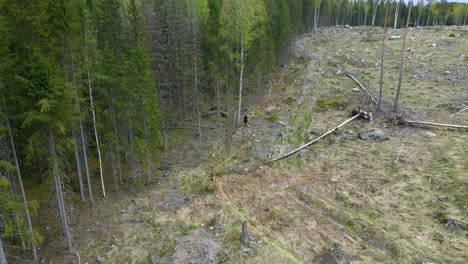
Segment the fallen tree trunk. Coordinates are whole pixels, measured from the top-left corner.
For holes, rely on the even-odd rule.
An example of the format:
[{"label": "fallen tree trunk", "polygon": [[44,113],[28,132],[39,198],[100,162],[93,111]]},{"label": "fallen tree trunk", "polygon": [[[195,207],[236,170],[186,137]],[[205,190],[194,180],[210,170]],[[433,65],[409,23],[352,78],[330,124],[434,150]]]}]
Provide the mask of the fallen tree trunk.
[{"label": "fallen tree trunk", "polygon": [[378,102],[373,95],[369,92],[367,90],[352,74],[348,73],[347,76],[353,79],[364,92],[370,97],[372,101],[378,105],[379,105]]},{"label": "fallen tree trunk", "polygon": [[364,113],[361,109],[361,111],[349,119],[345,121],[337,126],[331,129],[322,135],[315,139],[298,148],[291,151],[279,157],[266,161],[265,164],[271,163],[289,156],[305,148],[323,138],[332,133],[336,130],[344,126],[355,119],[361,116]]},{"label": "fallen tree trunk", "polygon": [[401,121],[402,124],[415,125],[426,125],[443,127],[454,128],[468,129],[468,126],[459,125],[449,124],[437,123],[429,122],[415,121],[408,120],[404,121]]},{"label": "fallen tree trunk", "polygon": [[[227,117],[229,116],[227,112],[223,111],[212,111],[201,115],[201,117],[204,117],[220,113],[222,117]],[[188,121],[198,118],[198,116],[192,116],[194,117],[189,117],[182,120],[184,121]]]},{"label": "fallen tree trunk", "polygon": [[211,129],[216,130],[214,129],[218,129],[220,128],[205,126],[190,126],[190,125],[185,127],[183,126],[171,126],[167,128],[172,129],[177,129],[194,130],[198,130],[198,128],[205,129]]},{"label": "fallen tree trunk", "polygon": [[452,117],[465,111],[468,110],[468,107],[465,108],[451,115],[450,116],[451,119]]}]

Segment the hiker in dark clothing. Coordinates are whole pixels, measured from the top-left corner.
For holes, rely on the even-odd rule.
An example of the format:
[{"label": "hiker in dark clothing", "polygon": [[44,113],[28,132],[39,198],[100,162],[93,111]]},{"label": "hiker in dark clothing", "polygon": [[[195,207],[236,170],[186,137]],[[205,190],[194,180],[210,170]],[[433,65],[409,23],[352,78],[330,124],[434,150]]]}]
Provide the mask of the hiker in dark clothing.
[{"label": "hiker in dark clothing", "polygon": [[249,122],[248,117],[246,114],[244,117],[244,121],[245,127],[246,127],[250,126],[248,124]]}]

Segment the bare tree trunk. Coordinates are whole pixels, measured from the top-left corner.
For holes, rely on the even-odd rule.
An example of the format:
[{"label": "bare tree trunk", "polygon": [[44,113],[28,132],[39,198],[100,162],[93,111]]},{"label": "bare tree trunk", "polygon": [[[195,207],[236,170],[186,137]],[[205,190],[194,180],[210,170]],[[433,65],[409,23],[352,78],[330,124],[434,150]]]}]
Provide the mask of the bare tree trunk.
[{"label": "bare tree trunk", "polygon": [[387,0],[386,5],[386,11],[384,23],[384,31],[382,41],[381,61],[381,65],[380,82],[379,96],[378,103],[378,109],[381,110],[382,110],[382,97],[383,85],[384,65],[385,46],[385,42],[387,33],[387,25],[389,4],[389,0]]},{"label": "bare tree trunk", "polygon": [[[160,129],[162,134],[163,142],[163,147],[165,151],[167,148],[167,139],[165,123],[164,114],[163,102],[162,98],[161,85],[158,78],[157,90],[158,94],[159,104],[160,125]],[[171,104],[172,102],[172,91],[171,93]]]},{"label": "bare tree trunk", "polygon": [[74,139],[76,143],[74,144],[74,148],[76,164],[78,177],[79,183],[80,192],[80,196],[82,201],[85,202],[84,191],[82,175],[81,167],[80,152],[79,154],[78,140],[76,135],[74,131],[72,129],[72,136]]},{"label": "bare tree trunk", "polygon": [[[119,180],[121,185],[122,183],[122,173],[121,169],[120,152],[120,146],[118,136],[117,124],[115,116],[115,112],[113,94],[113,90],[111,87],[111,106],[112,124],[114,135],[116,152],[117,162],[117,167],[119,175]],[[103,195],[105,198],[106,194],[105,191],[103,178],[101,178],[102,189],[103,191]]]},{"label": "bare tree trunk", "polygon": [[111,159],[111,167],[113,178],[113,180],[115,191],[118,191],[118,185],[117,178],[116,174],[115,165],[114,153],[112,149],[111,149],[110,153]]},{"label": "bare tree trunk", "polygon": [[55,140],[51,129],[49,127],[49,135],[48,135],[50,143],[50,154],[53,161],[52,167],[53,166],[52,170],[54,181],[55,190],[57,202],[59,213],[61,220],[63,234],[65,237],[66,245],[70,252],[73,249],[71,235],[69,229],[65,203],[63,190],[62,187],[62,183],[59,175],[60,171],[58,164],[56,151],[55,146]]},{"label": "bare tree trunk", "polygon": [[[75,141],[74,149],[76,161],[77,171],[79,183],[81,200],[85,203],[84,189],[81,163],[78,137],[73,129],[72,131],[72,135]],[[86,151],[84,141],[84,133],[82,125],[82,121],[80,117],[78,121],[80,130],[81,141],[83,149],[83,153],[85,164],[86,169],[86,173],[89,174],[89,171],[87,162]],[[78,113],[81,113],[80,109],[80,105],[78,91],[78,85],[77,87],[74,73],[72,73],[72,80],[75,91],[75,102]],[[71,70],[74,71],[74,64],[75,63],[71,62]]]},{"label": "bare tree trunk", "polygon": [[219,82],[217,78],[216,80],[215,89],[216,102],[217,108],[217,117],[218,127],[221,127],[221,106],[219,86]]},{"label": "bare tree trunk", "polygon": [[367,21],[368,11],[366,8],[365,12],[364,21],[364,26],[368,25],[367,24]]},{"label": "bare tree trunk", "polygon": [[63,196],[62,184],[60,178],[56,173],[54,176],[54,181],[56,189],[56,197],[58,201],[58,207],[61,218],[62,226],[63,230],[62,230],[66,240],[66,244],[67,248],[71,251],[73,247],[72,246],[72,242],[70,233],[68,225],[68,219],[66,214],[66,210],[65,203]]},{"label": "bare tree trunk", "polygon": [[2,240],[0,238],[0,264],[7,264],[4,251],[3,248]]},{"label": "bare tree trunk", "polygon": [[318,13],[317,15],[318,11],[317,12],[318,8],[315,8],[314,11],[314,28],[313,26],[314,33],[316,33],[318,28],[317,24],[318,22]]},{"label": "bare tree trunk", "polygon": [[426,22],[426,27],[429,26],[430,19],[431,13],[431,7],[429,4],[428,8],[429,8],[428,15],[427,24]]},{"label": "bare tree trunk", "polygon": [[394,29],[396,29],[397,25],[399,10],[399,2],[396,2],[395,16],[394,23]]},{"label": "bare tree trunk", "polygon": [[[82,120],[79,120],[78,123],[79,123],[80,135],[81,144],[83,155],[83,162],[85,166],[85,171],[87,179],[90,179],[90,174],[89,165],[88,161],[86,148],[85,135],[83,127]],[[92,193],[90,193],[90,198],[92,201]],[[93,205],[93,200],[92,202],[92,207]],[[83,184],[83,182],[80,183]],[[84,187],[83,188],[84,190]]]},{"label": "bare tree trunk", "polygon": [[377,12],[377,0],[373,0],[373,4],[372,19],[372,27],[374,27],[375,23],[376,16]]},{"label": "bare tree trunk", "polygon": [[344,126],[353,120],[361,116],[362,115],[362,111],[360,111],[360,112],[345,121],[337,126],[331,129],[322,135],[315,139],[303,145],[298,148],[291,151],[279,157],[264,162],[264,164],[272,163],[273,162],[282,159],[291,155],[305,148],[332,133],[336,130]]},{"label": "bare tree trunk", "polygon": [[194,76],[194,88],[196,103],[196,110],[198,129],[198,136],[201,137],[201,121],[200,102],[198,86],[198,60],[196,52],[197,48],[197,35],[196,20],[194,2],[193,0],[189,3],[187,0],[187,7],[190,20],[191,31],[192,35],[192,64]]},{"label": "bare tree trunk", "polygon": [[44,179],[44,175],[43,174],[39,157],[37,151],[37,149],[35,149],[34,152],[34,159],[35,165],[39,175],[39,182],[42,183],[43,183]]},{"label": "bare tree trunk", "polygon": [[401,87],[403,75],[403,69],[404,65],[403,64],[404,56],[406,48],[406,39],[411,15],[412,3],[413,5],[412,0],[410,0],[408,14],[406,24],[403,40],[401,55],[400,60],[400,69],[398,86],[395,98],[394,106],[393,107],[393,111],[396,112],[398,107],[398,103]]},{"label": "bare tree trunk", "polygon": [[243,80],[244,62],[244,36],[242,32],[241,41],[241,66],[239,82],[239,99],[238,103],[237,120],[237,125],[238,127],[240,123],[241,113],[242,96],[243,90]]},{"label": "bare tree trunk", "polygon": [[[10,123],[8,118],[8,114],[5,110],[7,128],[10,140],[10,142],[13,154],[13,158],[15,163],[15,167],[17,168],[16,172],[17,172],[18,183],[20,187],[21,194],[23,202],[24,209],[29,231],[29,236],[33,255],[33,259],[34,263],[37,263],[38,259],[37,253],[34,241],[32,221],[31,220],[30,214],[28,209],[27,200],[25,193],[24,188],[22,181],[21,172],[19,164],[19,162],[16,151],[16,148],[12,131]],[[2,94],[2,98],[5,105],[5,101]]]},{"label": "bare tree trunk", "polygon": [[[88,85],[90,104],[92,114],[93,126],[96,144],[97,151],[98,155],[99,167],[101,179],[102,183],[103,181],[103,174],[101,154],[98,136],[97,130],[96,119],[95,107],[94,107],[92,91],[91,79],[90,75],[89,64],[87,48],[87,36],[86,29],[84,33],[85,43],[85,54],[86,66]],[[87,179],[88,189],[90,200],[91,206],[94,207],[94,202],[91,183],[91,178],[89,173],[87,173]],[[87,171],[89,172],[89,168]]]},{"label": "bare tree trunk", "polygon": [[418,16],[416,24],[418,26],[420,26],[420,22],[421,12],[421,8],[418,7]]}]

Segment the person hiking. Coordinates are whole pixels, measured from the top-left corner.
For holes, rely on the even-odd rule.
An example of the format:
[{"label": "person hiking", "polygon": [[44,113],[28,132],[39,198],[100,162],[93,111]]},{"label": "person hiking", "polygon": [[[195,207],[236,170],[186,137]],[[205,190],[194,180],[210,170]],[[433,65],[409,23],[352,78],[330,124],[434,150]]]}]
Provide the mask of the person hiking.
[{"label": "person hiking", "polygon": [[244,116],[244,121],[245,127],[248,127],[249,125],[249,120],[247,115]]}]

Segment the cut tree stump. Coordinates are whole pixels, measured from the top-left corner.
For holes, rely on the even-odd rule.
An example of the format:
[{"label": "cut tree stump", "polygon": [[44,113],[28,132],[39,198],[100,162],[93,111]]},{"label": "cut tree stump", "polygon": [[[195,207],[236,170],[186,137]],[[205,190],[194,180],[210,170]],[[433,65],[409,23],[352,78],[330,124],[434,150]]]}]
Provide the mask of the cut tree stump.
[{"label": "cut tree stump", "polygon": [[247,226],[247,221],[243,221],[241,225],[242,225],[242,230],[240,240],[243,242],[249,242],[251,240],[249,232]]}]

